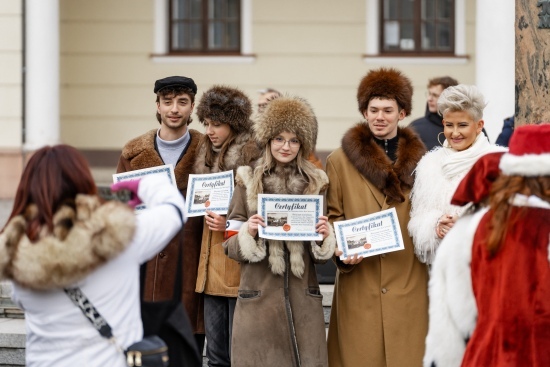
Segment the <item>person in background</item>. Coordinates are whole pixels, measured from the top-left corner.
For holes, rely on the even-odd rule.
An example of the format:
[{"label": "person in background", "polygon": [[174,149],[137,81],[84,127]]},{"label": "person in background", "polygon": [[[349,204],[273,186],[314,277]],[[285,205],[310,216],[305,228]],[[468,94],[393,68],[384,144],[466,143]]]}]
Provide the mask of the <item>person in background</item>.
[{"label": "person in background", "polygon": [[237,182],[227,217],[229,222],[242,222],[239,232],[224,243],[227,255],[241,264],[241,277],[234,318],[231,359],[234,366],[252,366],[279,367],[284,366],[327,367],[326,337],[321,294],[316,275],[314,263],[325,262],[333,256],[336,241],[333,230],[326,217],[322,215],[317,219],[316,230],[322,237],[323,241],[287,241],[258,238],[258,226],[265,227],[267,219],[258,214],[258,194],[295,195],[319,195],[326,189],[328,182],[326,174],[307,160],[315,145],[318,130],[316,118],[309,104],[301,98],[282,96],[270,102],[254,125],[255,137],[263,153],[254,168],[246,166],[237,169]]},{"label": "person in background", "polygon": [[435,147],[442,146],[438,139],[440,135],[443,131],[442,116],[439,115],[437,106],[438,100],[443,90],[451,86],[455,86],[459,84],[457,80],[449,76],[431,78],[428,83],[427,100],[425,116],[412,121],[409,126],[416,131],[425,145],[428,151],[432,150]]},{"label": "person in background", "polygon": [[470,202],[476,204],[488,201],[489,206],[458,220],[453,231],[443,240],[434,262],[429,286],[430,298],[430,324],[426,344],[425,367],[516,366],[550,366],[550,129],[550,125],[527,125],[517,127],[510,141],[509,152],[488,154],[480,159],[460,184],[453,198],[453,203],[460,205]]},{"label": "person in background", "polygon": [[410,207],[409,196],[414,180],[413,170],[425,152],[424,145],[416,133],[409,128],[399,128],[398,123],[411,113],[413,89],[409,78],[395,68],[382,68],[369,71],[361,81],[357,93],[358,107],[366,122],[359,123],[346,132],[342,140],[341,147],[327,157],[327,174],[331,183],[327,192],[328,219],[332,222],[352,219],[395,207],[404,246],[403,250],[364,258],[355,256],[340,260],[341,250],[336,251],[334,260],[338,269],[334,290],[328,336],[329,366],[334,367],[383,366],[389,367],[420,366],[424,352],[424,340],[428,327],[427,267],[416,259],[412,242],[407,231]]},{"label": "person in background", "polygon": [[502,129],[496,140],[496,145],[507,147],[509,143],[509,141],[514,131],[514,116],[512,116],[505,119],[504,120]]},{"label": "person in background", "polygon": [[[100,367],[108,366],[119,367],[127,366],[123,350],[143,338],[143,331],[140,313],[139,286],[139,265],[151,258],[167,244],[183,225],[184,201],[176,188],[165,177],[151,176],[139,180],[116,183],[112,189],[130,189],[135,197],[133,203],[144,202],[148,208],[136,216],[129,205],[114,201],[104,202],[97,196],[97,190],[87,162],[80,152],[68,145],[45,146],[33,154],[25,168],[18,186],[13,208],[8,222],[0,234],[0,277],[13,281],[13,301],[25,311],[26,335],[26,367],[46,366],[67,367],[81,366]],[[112,328],[114,342],[103,337],[63,290],[78,287]]]},{"label": "person in background", "polygon": [[[222,246],[226,229],[226,216],[207,210],[207,214],[204,218],[204,225],[196,288],[196,292],[204,293],[204,310],[206,338],[206,354],[209,366],[231,366],[230,350],[233,318],[240,276],[240,266],[238,262],[227,257]],[[253,137],[251,116],[252,112],[252,102],[240,89],[218,85],[212,87],[203,94],[197,108],[197,116],[206,129],[198,150],[193,171],[196,175],[222,172],[230,170],[236,171],[237,167],[248,165],[260,156],[260,151]]]},{"label": "person in background", "polygon": [[[270,101],[281,96],[282,96],[281,92],[272,88],[267,88],[259,91],[260,94],[258,100],[257,106],[257,110],[258,116],[262,114]],[[323,169],[323,164],[321,160],[317,156],[315,153],[315,146],[307,159],[312,163],[319,169]]]},{"label": "person in background", "polygon": [[453,194],[461,180],[480,157],[487,153],[506,150],[506,148],[491,145],[482,131],[484,124],[483,113],[486,103],[483,96],[477,87],[462,84],[448,88],[443,91],[438,100],[438,111],[443,117],[443,123],[445,140],[442,147],[436,147],[422,158],[416,170],[416,179],[411,194],[411,213],[408,228],[415,247],[415,252],[421,262],[431,264],[440,242],[453,226],[459,216],[463,213],[463,209],[450,203]]},{"label": "person in background", "polygon": [[[173,165],[177,187],[184,197],[186,194],[189,174],[193,174],[193,167],[202,136],[200,132],[188,128],[193,110],[197,86],[191,78],[180,76],[170,76],[156,81],[153,90],[156,96],[156,118],[161,126],[131,140],[123,147],[117,168],[117,173],[125,172],[169,164]],[[184,227],[156,257],[147,263],[145,279],[145,301],[161,301],[171,299],[177,264],[178,247],[185,243],[182,253],[183,274],[182,291],[182,301],[188,314],[200,352],[204,347],[203,295],[195,292],[203,226],[203,218],[191,216]]]}]

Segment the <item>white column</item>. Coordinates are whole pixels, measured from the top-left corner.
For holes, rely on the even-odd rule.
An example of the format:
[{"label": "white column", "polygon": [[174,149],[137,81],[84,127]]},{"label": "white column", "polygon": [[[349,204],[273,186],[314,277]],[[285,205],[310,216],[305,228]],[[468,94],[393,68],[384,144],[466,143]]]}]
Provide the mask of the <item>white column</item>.
[{"label": "white column", "polygon": [[494,143],[502,127],[503,119],[513,115],[515,110],[515,0],[477,0],[476,5],[476,83],[488,102],[487,106],[484,111],[485,128],[489,135],[490,141]]},{"label": "white column", "polygon": [[45,145],[60,143],[59,73],[59,0],[26,0],[25,38],[26,42],[25,99],[25,150],[35,150]]}]

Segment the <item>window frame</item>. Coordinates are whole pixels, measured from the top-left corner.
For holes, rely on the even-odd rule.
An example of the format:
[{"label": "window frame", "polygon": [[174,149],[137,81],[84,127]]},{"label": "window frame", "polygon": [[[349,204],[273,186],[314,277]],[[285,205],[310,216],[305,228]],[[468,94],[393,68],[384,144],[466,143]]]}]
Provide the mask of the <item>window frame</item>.
[{"label": "window frame", "polygon": [[202,64],[206,63],[223,64],[250,64],[254,62],[257,57],[253,54],[252,41],[252,4],[253,0],[241,0],[241,15],[240,54],[226,55],[228,54],[169,54],[169,8],[169,3],[165,0],[153,0],[154,28],[153,51],[150,56],[152,61],[156,63],[167,64]]},{"label": "window frame", "polygon": [[454,13],[454,54],[448,54],[444,55],[438,54],[385,54],[380,52],[380,34],[381,12],[378,10],[381,3],[379,0],[366,0],[366,5],[365,10],[366,28],[365,53],[363,57],[363,61],[368,64],[376,64],[390,62],[394,62],[397,58],[401,63],[408,64],[464,64],[468,62],[469,57],[466,53],[466,0],[455,0]]},{"label": "window frame", "polygon": [[213,21],[208,18],[209,10],[209,4],[210,0],[201,0],[201,11],[202,15],[201,20],[201,38],[202,48],[199,50],[195,50],[173,49],[173,29],[175,21],[173,16],[173,0],[169,0],[168,15],[168,27],[167,31],[168,37],[168,48],[167,55],[177,55],[175,56],[186,55],[211,56],[217,55],[220,56],[232,55],[230,56],[241,55],[241,49],[242,15],[242,0],[238,0],[238,11],[239,15],[238,24],[239,33],[238,42],[238,46],[236,50],[224,49],[209,49],[208,46],[210,36],[209,31],[209,23]]},{"label": "window frame", "polygon": [[[450,21],[449,28],[451,32],[450,39],[450,51],[432,50],[423,50],[421,39],[422,28],[424,21],[422,18],[422,2],[427,0],[414,0],[413,9],[414,14],[412,19],[414,26],[414,31],[413,29],[415,49],[413,50],[384,50],[385,30],[385,21],[384,17],[383,4],[386,0],[379,0],[379,13],[378,11],[379,21],[379,48],[381,56],[403,56],[407,57],[418,56],[425,56],[429,57],[434,56],[441,56],[446,57],[455,55],[455,23],[456,1],[452,0],[454,4],[451,9]],[[401,28],[404,18],[401,18],[399,19],[391,19],[399,22]],[[438,18],[434,18],[434,22],[437,22]]]}]

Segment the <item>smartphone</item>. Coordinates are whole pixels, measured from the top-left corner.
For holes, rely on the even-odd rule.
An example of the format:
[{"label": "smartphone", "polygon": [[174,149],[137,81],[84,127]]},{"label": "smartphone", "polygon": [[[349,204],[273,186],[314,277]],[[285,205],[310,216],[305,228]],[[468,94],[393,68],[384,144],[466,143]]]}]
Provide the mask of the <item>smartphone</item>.
[{"label": "smartphone", "polygon": [[115,200],[118,201],[126,203],[131,199],[131,192],[128,190],[124,189],[117,191],[112,191],[110,187],[111,186],[99,186],[97,187],[98,191],[98,196],[107,201]]}]

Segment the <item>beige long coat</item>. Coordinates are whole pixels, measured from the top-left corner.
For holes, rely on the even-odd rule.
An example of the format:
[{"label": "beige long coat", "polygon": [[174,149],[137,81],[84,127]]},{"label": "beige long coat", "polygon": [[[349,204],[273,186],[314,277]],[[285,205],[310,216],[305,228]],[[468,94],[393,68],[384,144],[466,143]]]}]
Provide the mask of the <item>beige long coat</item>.
[{"label": "beige long coat", "polygon": [[[313,241],[277,241],[254,238],[248,234],[248,226],[245,222],[237,234],[224,243],[228,256],[241,262],[241,277],[233,324],[231,362],[234,367],[252,366],[273,367],[324,367],[328,366],[322,299],[316,275],[314,262],[325,262],[334,254],[335,239],[333,230],[320,246]],[[228,220],[246,222],[248,218],[257,212],[257,198],[258,192],[254,192],[251,174],[252,170],[248,167],[240,167],[237,172],[237,184],[229,209]],[[305,182],[295,172],[296,166],[278,170],[265,176],[263,193],[302,194]],[[315,170],[319,185],[309,192],[316,195],[325,188],[328,182],[326,174],[320,170]],[[292,255],[297,253],[294,249],[299,249],[303,274],[299,278],[294,273],[296,264],[301,262]],[[275,263],[282,265],[280,274],[274,274],[273,269]]]},{"label": "beige long coat", "polygon": [[359,366],[390,367],[408,367],[421,366],[428,323],[428,300],[427,293],[428,273],[426,265],[419,262],[414,254],[413,245],[407,229],[410,208],[409,193],[413,181],[411,173],[425,150],[417,136],[408,129],[400,129],[396,161],[393,165],[382,149],[376,144],[366,124],[359,124],[347,132],[342,141],[342,146],[327,158],[327,169],[330,185],[327,195],[328,215],[330,222],[351,219],[391,208],[396,209],[405,246],[404,250],[366,258],[358,265],[350,266],[336,260],[338,269],[335,286],[328,337],[329,363],[330,367],[355,367]]}]

